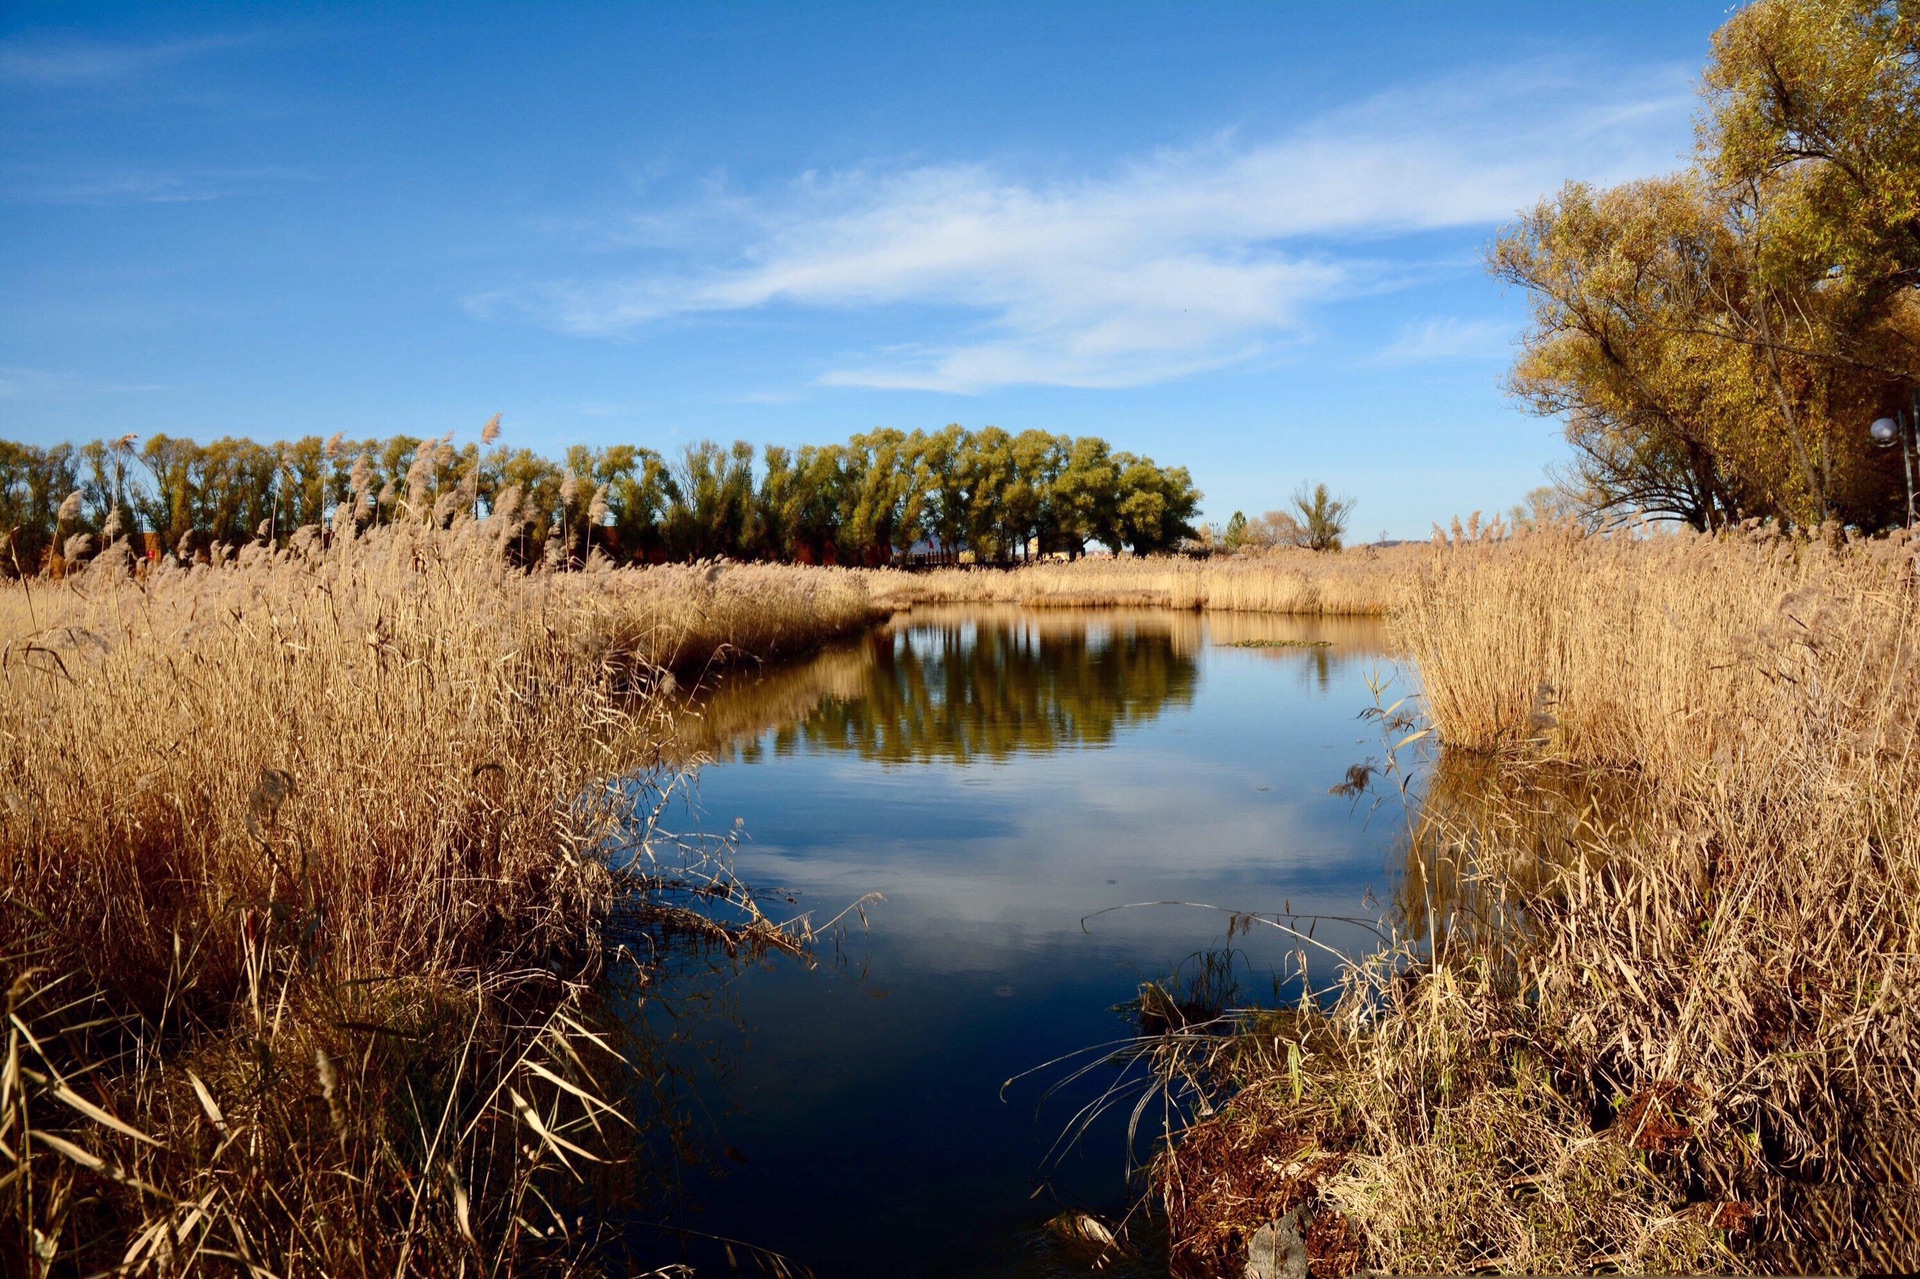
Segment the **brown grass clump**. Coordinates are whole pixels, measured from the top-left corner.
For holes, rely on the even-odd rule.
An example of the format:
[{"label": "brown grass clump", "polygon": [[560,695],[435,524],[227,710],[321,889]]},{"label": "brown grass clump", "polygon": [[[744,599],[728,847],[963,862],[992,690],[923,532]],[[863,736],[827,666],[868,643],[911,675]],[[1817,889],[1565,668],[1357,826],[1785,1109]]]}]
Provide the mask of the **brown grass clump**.
[{"label": "brown grass clump", "polygon": [[[1440,551],[1393,618],[1401,640],[1420,660],[1430,722],[1447,746],[1411,832],[1416,864],[1401,906],[1402,943],[1347,972],[1335,1003],[1278,1033],[1240,1036],[1214,1063],[1233,1100],[1161,1161],[1160,1182],[1190,1273],[1207,1273],[1280,1203],[1305,1200],[1355,1233],[1365,1266],[1414,1271],[1913,1271],[1920,1261],[1920,759],[1920,612],[1910,543],[1662,536],[1637,540],[1558,533]],[[1612,797],[1584,806],[1541,798],[1570,767],[1596,769]],[[1234,1155],[1262,1132],[1292,1134],[1330,1165],[1295,1154]],[[1470,799],[1458,790],[1472,772],[1492,774]],[[1246,1193],[1258,1212],[1234,1211],[1232,1194]]]},{"label": "brown grass clump", "polygon": [[1339,553],[1285,550],[1199,560],[1172,557],[1093,559],[1041,563],[1013,570],[943,569],[920,572],[873,570],[866,574],[876,601],[893,607],[953,603],[1002,603],[1038,607],[1161,607],[1184,610],[1210,609],[1312,615],[1381,615],[1395,605],[1428,549],[1423,545],[1382,548],[1362,547]]},{"label": "brown grass clump", "polygon": [[[0,589],[0,970],[8,1017],[0,1076],[0,1270],[8,1274],[241,1272],[277,1275],[572,1270],[592,1261],[597,1220],[571,1208],[591,1189],[630,1188],[646,1170],[613,1162],[626,1144],[619,1094],[637,1081],[596,998],[610,945],[649,925],[630,909],[673,868],[651,860],[643,768],[655,762],[650,703],[625,693],[649,667],[790,649],[864,623],[872,612],[855,578],[724,566],[528,575],[506,567],[490,524],[457,517],[448,529],[409,525],[368,536],[296,537],[294,551],[249,547],[233,562],[127,572],[110,556],[58,583],[32,579]],[[791,944],[728,889],[739,926],[705,932],[726,944]]]}]

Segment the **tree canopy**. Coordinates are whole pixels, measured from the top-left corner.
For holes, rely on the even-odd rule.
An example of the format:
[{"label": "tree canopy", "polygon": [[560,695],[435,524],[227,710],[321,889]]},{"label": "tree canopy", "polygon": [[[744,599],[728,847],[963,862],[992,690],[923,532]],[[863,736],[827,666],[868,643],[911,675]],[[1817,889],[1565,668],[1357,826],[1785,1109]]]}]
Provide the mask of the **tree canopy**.
[{"label": "tree canopy", "polygon": [[949,426],[933,433],[879,428],[839,444],[793,449],[700,441],[670,456],[636,445],[570,448],[557,463],[524,448],[495,445],[497,419],[476,443],[398,435],[385,440],[308,437],[274,444],[224,437],[205,444],[165,435],[40,448],[0,441],[0,532],[11,533],[12,571],[33,571],[69,536],[140,530],[182,558],[213,546],[282,539],[305,526],[331,528],[406,520],[449,522],[458,514],[509,508],[520,524],[518,554],[566,563],[597,551],[620,561],[708,557],[874,565],[920,558],[1004,563],[1050,553],[1081,554],[1091,542],[1142,554],[1165,550],[1191,535],[1200,497],[1187,471],[1113,449],[1099,438]]},{"label": "tree canopy", "polygon": [[1509,379],[1512,392],[1537,413],[1562,416],[1576,458],[1564,480],[1590,511],[1637,510],[1707,528],[1757,516],[1803,526],[1834,520],[1872,528],[1896,522],[1903,507],[1898,461],[1872,448],[1865,426],[1906,403],[1920,376],[1920,5],[1910,0],[1759,0],[1736,14],[1713,38],[1695,163],[1682,173],[1601,190],[1573,183],[1505,228],[1488,253],[1493,274],[1528,291],[1533,319]]}]

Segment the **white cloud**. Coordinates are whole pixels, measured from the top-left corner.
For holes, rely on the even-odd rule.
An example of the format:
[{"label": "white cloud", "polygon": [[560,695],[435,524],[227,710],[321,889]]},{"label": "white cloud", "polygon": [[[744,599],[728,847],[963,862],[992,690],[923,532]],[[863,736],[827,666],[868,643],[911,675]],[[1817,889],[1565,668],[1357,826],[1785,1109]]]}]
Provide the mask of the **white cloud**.
[{"label": "white cloud", "polygon": [[1402,329],[1396,340],[1379,353],[1374,362],[1382,364],[1405,364],[1443,361],[1501,359],[1511,355],[1513,336],[1511,325],[1489,320],[1464,320],[1454,317],[1441,317]]},{"label": "white cloud", "polygon": [[[643,211],[627,230],[628,249],[643,252],[651,265],[611,277],[562,281],[472,300],[476,312],[508,302],[561,329],[583,334],[619,333],[682,318],[776,307],[846,310],[897,309],[910,341],[847,359],[819,376],[826,384],[968,392],[1019,382],[1108,388],[1162,381],[1246,359],[1299,332],[1314,305],[1391,284],[1378,250],[1395,234],[1495,224],[1572,176],[1607,182],[1673,167],[1687,138],[1691,96],[1677,73],[1602,77],[1531,67],[1388,94],[1262,142],[1229,133],[1185,149],[1161,151],[1098,174],[1029,179],[980,163],[802,175],[782,190],[752,197],[716,188],[688,208]],[[1434,358],[1483,334],[1442,328],[1406,347],[1412,358]]]},{"label": "white cloud", "polygon": [[115,45],[89,41],[16,38],[0,43],[0,81],[30,84],[45,87],[98,84],[249,43],[251,36],[223,36],[176,40],[140,45]]}]

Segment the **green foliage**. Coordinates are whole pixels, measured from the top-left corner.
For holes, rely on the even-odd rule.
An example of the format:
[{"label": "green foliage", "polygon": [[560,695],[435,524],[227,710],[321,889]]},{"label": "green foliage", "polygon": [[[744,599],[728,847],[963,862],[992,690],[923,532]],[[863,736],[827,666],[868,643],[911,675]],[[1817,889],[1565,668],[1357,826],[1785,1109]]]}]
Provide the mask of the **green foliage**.
[{"label": "green foliage", "polygon": [[[579,562],[596,550],[618,561],[729,557],[734,559],[885,565],[917,554],[943,561],[1009,562],[1051,553],[1079,556],[1091,541],[1142,554],[1163,550],[1190,536],[1200,497],[1186,471],[1112,449],[1101,439],[950,425],[935,433],[879,428],[838,445],[765,448],[700,441],[669,458],[640,446],[571,447],[560,464],[528,450],[411,437],[358,441],[310,436],[272,445],[225,437],[207,444],[156,434],[137,450],[132,437],[45,450],[0,441],[0,514],[25,572],[43,567],[58,537],[102,532],[116,506],[126,531],[145,530],[167,554],[200,555],[266,537],[281,542],[303,527],[340,529],[398,521],[447,523],[511,504],[514,533],[507,543],[522,561]],[[62,522],[57,508],[75,490],[81,495],[79,518]]]},{"label": "green foliage", "polygon": [[1238,549],[1246,542],[1248,533],[1248,519],[1242,511],[1236,510],[1229,519],[1225,529],[1224,540],[1226,548],[1230,551]]},{"label": "green foliage", "polygon": [[18,566],[29,570],[43,560],[57,536],[72,530],[57,527],[59,506],[78,486],[79,476],[75,466],[73,448],[64,444],[45,449],[0,440],[0,534],[10,534],[11,544],[0,556],[0,573],[15,573]]}]

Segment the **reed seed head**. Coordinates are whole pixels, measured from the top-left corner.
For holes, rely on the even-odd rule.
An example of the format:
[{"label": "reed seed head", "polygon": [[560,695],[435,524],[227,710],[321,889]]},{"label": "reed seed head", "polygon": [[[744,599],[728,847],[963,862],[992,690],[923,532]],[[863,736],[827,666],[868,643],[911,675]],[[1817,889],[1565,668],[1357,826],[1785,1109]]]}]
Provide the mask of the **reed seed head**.
[{"label": "reed seed head", "polygon": [[519,511],[523,500],[522,490],[516,485],[511,485],[499,493],[493,504],[490,515],[504,521],[512,521]]}]

